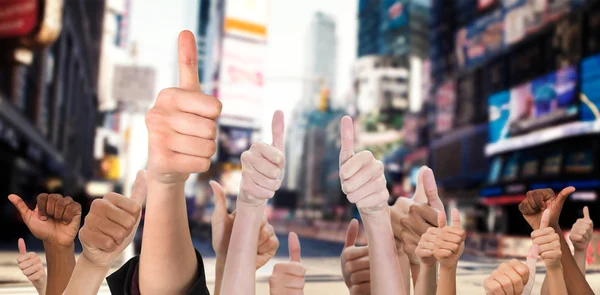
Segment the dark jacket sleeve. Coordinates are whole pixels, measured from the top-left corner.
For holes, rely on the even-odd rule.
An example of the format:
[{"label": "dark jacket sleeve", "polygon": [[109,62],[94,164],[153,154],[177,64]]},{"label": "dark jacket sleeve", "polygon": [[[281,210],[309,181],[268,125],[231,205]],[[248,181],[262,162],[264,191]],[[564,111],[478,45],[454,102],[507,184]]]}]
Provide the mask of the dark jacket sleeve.
[{"label": "dark jacket sleeve", "polygon": [[[118,270],[106,278],[112,295],[140,295],[139,284],[139,255],[131,259]],[[196,256],[198,264],[198,274],[192,287],[187,294],[191,295],[210,295],[206,283],[205,272],[202,258],[199,252],[196,249]]]}]

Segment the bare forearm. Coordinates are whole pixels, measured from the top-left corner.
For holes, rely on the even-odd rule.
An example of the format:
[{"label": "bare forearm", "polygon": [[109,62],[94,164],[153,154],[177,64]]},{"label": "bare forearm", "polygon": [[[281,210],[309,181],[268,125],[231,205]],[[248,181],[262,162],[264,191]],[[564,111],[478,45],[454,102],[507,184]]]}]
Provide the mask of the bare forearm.
[{"label": "bare forearm", "polygon": [[253,207],[239,202],[236,211],[236,216],[233,227],[224,271],[220,294],[227,295],[239,294],[239,290],[248,290],[243,294],[255,294],[255,265],[258,242],[258,237],[261,221],[263,217],[265,204]]},{"label": "bare forearm", "polygon": [[46,278],[44,278],[44,279],[38,282],[33,283],[34,286],[39,295],[45,295],[46,293],[47,284],[46,283]]},{"label": "bare forearm", "polygon": [[425,264],[420,265],[420,269],[417,281],[415,287],[415,295],[431,295],[436,294],[437,282],[437,273],[436,264],[429,265]]},{"label": "bare forearm", "polygon": [[586,272],[586,252],[584,251],[575,250],[573,255],[576,262],[582,274],[585,276]]},{"label": "bare forearm", "polygon": [[440,269],[440,274],[438,284],[436,291],[436,295],[456,295],[456,275],[457,269],[455,267],[450,268],[442,267]]},{"label": "bare forearm", "polygon": [[142,247],[140,258],[139,279],[141,293],[146,295],[157,294],[178,294],[185,293],[193,284],[198,272],[198,266],[195,251],[193,246],[189,229],[184,192],[184,184],[167,185],[148,179],[148,192],[142,244],[152,246]]},{"label": "bare forearm", "polygon": [[413,286],[416,286],[418,279],[420,271],[420,266],[421,265],[417,264],[410,263],[410,271],[412,275],[412,282]]},{"label": "bare forearm", "polygon": [[411,274],[409,270],[411,266],[410,263],[408,256],[403,252],[399,252],[398,255],[399,268],[401,271],[400,276],[406,293],[404,294],[410,294],[411,280]]},{"label": "bare forearm", "polygon": [[584,276],[577,265],[572,255],[568,244],[560,228],[554,228],[558,234],[560,239],[562,255],[561,258],[561,262],[563,269],[564,281],[570,282],[567,286],[568,294],[575,294],[590,295],[594,294],[594,293],[587,282]]},{"label": "bare forearm", "polygon": [[562,265],[561,267],[556,267],[548,269],[546,275],[547,281],[548,283],[549,295],[557,295],[570,294],[572,293],[567,293],[567,289],[564,277]]},{"label": "bare forearm", "polygon": [[215,278],[214,295],[220,295],[221,290],[221,286],[223,279],[223,275],[225,267],[225,259],[226,258],[217,256],[215,268]]},{"label": "bare forearm", "polygon": [[397,280],[398,276],[402,277],[402,273],[398,263],[393,234],[390,222],[389,207],[385,206],[384,212],[373,214],[372,213],[366,214],[361,211],[361,216],[363,220],[367,234],[369,246],[369,257],[371,264],[371,271],[370,275],[371,283],[371,294],[400,294],[404,292],[403,280]]},{"label": "bare forearm", "polygon": [[74,245],[66,246],[61,246],[44,242],[44,248],[45,248],[48,271],[47,281],[46,294],[53,295],[63,294],[63,293],[69,282],[75,266]]},{"label": "bare forearm", "polygon": [[96,266],[82,255],[77,261],[73,274],[63,295],[82,295],[91,294],[89,295],[97,294],[109,270],[108,268],[98,267]]}]

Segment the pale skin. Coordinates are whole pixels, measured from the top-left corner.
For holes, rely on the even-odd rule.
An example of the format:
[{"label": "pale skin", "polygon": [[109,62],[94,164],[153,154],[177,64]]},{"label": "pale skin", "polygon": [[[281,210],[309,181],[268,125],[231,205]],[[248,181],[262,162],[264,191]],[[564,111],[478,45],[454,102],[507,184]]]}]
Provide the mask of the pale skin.
[{"label": "pale skin", "polygon": [[[211,180],[210,184],[214,194],[215,200],[215,209],[212,216],[211,226],[212,228],[212,245],[217,257],[217,261],[215,267],[216,272],[215,281],[215,287],[214,294],[219,295],[227,256],[228,249],[236,213],[228,214],[226,204],[226,198],[224,190],[217,182]],[[275,254],[279,246],[279,240],[275,234],[273,226],[267,222],[265,216],[262,221],[258,238],[258,246],[256,256],[256,270],[265,265]]]},{"label": "pale skin", "polygon": [[274,266],[273,272],[269,280],[270,295],[302,295],[304,294],[303,290],[305,285],[306,266],[301,263],[301,250],[298,236],[294,232],[290,232],[288,239],[290,261],[286,263],[279,263]]},{"label": "pale skin", "polygon": [[507,263],[503,263],[484,280],[485,295],[529,295],[533,288],[535,281],[536,267],[536,263],[538,255],[538,245],[533,245],[530,249],[526,264],[514,259]]},{"label": "pale skin", "polygon": [[215,97],[204,95],[201,90],[198,76],[196,43],[193,34],[187,30],[179,34],[178,46],[179,88],[162,89],[153,108],[146,113],[146,125],[148,130],[149,146],[147,177],[148,196],[146,204],[146,214],[142,243],[153,247],[142,247],[139,268],[139,281],[141,293],[145,295],[160,294],[177,294],[186,293],[192,286],[198,274],[198,264],[189,229],[184,192],[184,184],[191,173],[201,173],[208,170],[211,162],[210,158],[216,152],[216,121],[221,113],[222,105]]},{"label": "pale skin", "polygon": [[75,266],[74,247],[74,238],[76,237],[81,218],[81,206],[69,197],[64,197],[57,194],[39,194],[37,200],[37,205],[35,210],[30,210],[20,197],[16,195],[9,195],[9,199],[19,212],[24,222],[35,237],[43,241],[45,250],[48,270],[46,292],[47,295],[62,294],[67,285]]},{"label": "pale skin", "polygon": [[283,112],[277,111],[273,114],[272,127],[272,135],[273,141],[271,145],[259,142],[254,143],[250,149],[242,154],[241,158],[242,166],[242,180],[237,202],[236,216],[233,225],[221,286],[220,295],[226,295],[239,294],[239,290],[248,290],[248,294],[255,294],[255,269],[260,228],[267,200],[273,197],[275,193],[280,187],[285,166],[284,147],[284,121]]},{"label": "pale skin", "polygon": [[390,220],[390,209],[387,203],[389,196],[386,186],[386,181],[383,171],[383,164],[374,158],[372,153],[365,151],[355,154],[354,149],[354,126],[351,118],[345,115],[341,122],[340,178],[342,185],[342,190],[350,202],[356,204],[363,219],[369,243],[369,259],[373,266],[370,273],[371,289],[371,294],[401,294],[405,292],[405,287],[402,280],[397,279],[403,276],[397,258],[397,250],[394,243],[394,238]]},{"label": "pale skin", "polygon": [[344,281],[349,290],[350,295],[367,295],[371,294],[370,268],[369,251],[368,246],[355,246],[356,240],[358,236],[359,224],[357,220],[353,219],[349,224],[346,235],[345,244],[341,256],[341,265]]},{"label": "pale skin", "polygon": [[586,272],[586,255],[589,244],[593,236],[593,231],[594,225],[592,220],[589,214],[589,209],[586,205],[583,209],[583,218],[579,218],[573,226],[570,232],[569,237],[574,247],[574,251],[573,255],[580,270],[584,275]]},{"label": "pale skin", "polygon": [[562,253],[561,248],[560,238],[553,228],[549,226],[551,210],[547,208],[543,213],[539,228],[533,231],[531,235],[533,243],[538,246],[540,257],[543,259],[547,269],[546,279],[545,280],[548,285],[548,291],[550,295],[568,294],[567,289],[563,275],[563,268],[561,262]]},{"label": "pale skin", "polygon": [[433,254],[440,264],[440,274],[436,294],[440,295],[445,294],[456,295],[456,274],[458,261],[464,250],[464,242],[466,234],[461,224],[460,216],[458,210],[454,209],[452,211],[452,216],[453,226],[446,226],[445,215],[440,212],[438,216],[438,223],[440,230],[439,234],[436,236],[435,247]]},{"label": "pale skin", "polygon": [[[435,249],[435,244],[437,237],[441,232],[441,229],[436,227],[430,227],[425,234],[423,234],[416,248],[415,252],[420,261],[420,272],[415,287],[415,295],[431,295],[436,294],[437,284],[436,270],[437,268],[437,261],[433,253]],[[446,219],[444,211],[440,211],[440,218]]]},{"label": "pale skin", "polygon": [[139,223],[141,215],[141,209],[147,194],[146,179],[145,171],[140,171],[137,175],[132,192],[131,199],[115,193],[109,193],[101,199],[94,200],[79,235],[83,250],[82,254],[78,259],[73,273],[63,295],[76,295],[97,294],[106,275],[116,259],[132,241]]},{"label": "pale skin", "polygon": [[[391,208],[391,219],[395,240],[399,253],[404,254],[399,256],[403,270],[410,267],[412,274],[413,281],[415,285],[421,273],[430,277],[437,275],[437,269],[427,268],[423,271],[420,270],[420,261],[415,252],[418,243],[422,235],[426,232],[428,228],[437,227],[437,211],[444,211],[444,206],[439,196],[437,186],[433,172],[429,167],[424,166],[419,169],[415,193],[412,199],[403,198],[399,198]],[[407,282],[409,282],[408,273],[402,279]]]},{"label": "pale skin", "polygon": [[[570,252],[569,246],[558,224],[558,220],[564,203],[570,194],[575,191],[575,187],[566,187],[557,196],[552,189],[540,189],[527,192],[526,199],[521,202],[519,209],[525,219],[534,230],[539,229],[543,211],[549,209],[549,225],[558,234],[561,247],[561,262],[563,269],[564,282],[569,282],[567,289],[569,294],[594,294],[591,288],[587,282],[584,275],[580,270],[576,262]],[[548,281],[544,280],[542,287],[542,294],[548,294]]]},{"label": "pale skin", "polygon": [[32,283],[39,295],[45,295],[46,291],[46,287],[47,279],[45,270],[42,262],[39,256],[34,252],[27,252],[25,241],[22,239],[18,240],[19,255],[17,258],[18,265],[22,272],[28,279]]}]

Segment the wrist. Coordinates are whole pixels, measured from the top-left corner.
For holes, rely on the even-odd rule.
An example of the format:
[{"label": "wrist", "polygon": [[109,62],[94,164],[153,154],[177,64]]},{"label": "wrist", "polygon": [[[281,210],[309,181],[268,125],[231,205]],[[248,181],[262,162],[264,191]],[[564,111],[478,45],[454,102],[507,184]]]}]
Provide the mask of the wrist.
[{"label": "wrist", "polygon": [[78,259],[77,264],[78,264],[82,267],[83,267],[88,271],[107,271],[111,268],[110,267],[114,262],[115,261],[111,261],[110,263],[105,264],[101,264],[93,261],[86,256],[85,251],[82,254]]},{"label": "wrist", "polygon": [[366,222],[374,222],[379,224],[384,223],[390,224],[390,211],[389,206],[379,206],[375,207],[363,208],[358,208],[360,214],[362,219]]},{"label": "wrist", "polygon": [[447,265],[440,264],[440,272],[444,271],[445,272],[456,273],[457,268],[457,264]]},{"label": "wrist", "polygon": [[256,212],[261,211],[259,212],[263,213],[265,208],[266,208],[266,201],[264,201],[260,203],[250,203],[243,201],[238,198],[236,202],[236,214],[239,214],[240,211],[251,211]]},{"label": "wrist", "polygon": [[548,272],[551,272],[562,271],[562,265],[559,259],[558,261],[551,261],[545,262],[546,268]]},{"label": "wrist", "polygon": [[44,248],[46,252],[50,251],[63,252],[67,252],[74,253],[74,243],[72,240],[70,244],[60,244],[55,241],[50,240],[47,240],[43,241]]}]

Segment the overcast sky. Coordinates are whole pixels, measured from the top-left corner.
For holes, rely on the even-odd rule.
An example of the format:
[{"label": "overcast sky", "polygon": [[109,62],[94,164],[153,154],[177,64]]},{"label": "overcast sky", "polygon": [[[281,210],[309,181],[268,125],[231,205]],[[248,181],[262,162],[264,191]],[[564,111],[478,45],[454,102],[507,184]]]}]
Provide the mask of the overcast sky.
[{"label": "overcast sky", "polygon": [[[268,58],[265,68],[266,84],[263,113],[259,116],[263,120],[259,124],[265,131],[263,140],[270,140],[270,121],[272,112],[276,109],[280,109],[289,114],[291,109],[301,97],[301,79],[303,75],[305,51],[304,43],[312,15],[317,11],[323,11],[333,16],[337,23],[338,51],[337,94],[346,94],[350,89],[350,70],[356,54],[356,30],[358,0],[270,0],[271,10],[268,28]],[[176,37],[182,29],[196,30],[198,0],[179,0],[175,1],[153,0],[133,0],[131,10],[132,16],[129,38],[138,42],[139,52],[138,60],[140,64],[154,66],[158,71],[157,91],[162,88],[176,86],[177,80],[176,57]],[[282,81],[281,77],[289,78]]]}]

